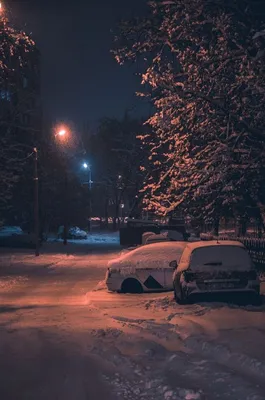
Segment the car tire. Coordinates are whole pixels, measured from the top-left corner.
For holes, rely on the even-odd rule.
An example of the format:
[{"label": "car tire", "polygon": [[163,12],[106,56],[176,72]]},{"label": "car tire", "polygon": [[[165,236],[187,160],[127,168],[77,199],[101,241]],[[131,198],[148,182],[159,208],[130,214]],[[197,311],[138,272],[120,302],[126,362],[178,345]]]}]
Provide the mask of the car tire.
[{"label": "car tire", "polygon": [[128,278],[124,280],[121,287],[121,292],[124,293],[138,294],[143,293],[143,288],[141,284],[137,279],[133,278]]},{"label": "car tire", "polygon": [[180,294],[181,292],[180,298],[177,294],[177,292],[175,286],[174,287],[174,296],[176,303],[180,304],[178,305],[183,305],[187,303],[187,300],[183,294],[183,292],[180,284]]},{"label": "car tire", "polygon": [[175,286],[173,287],[174,293],[174,298],[177,303],[178,303],[178,299]]},{"label": "car tire", "polygon": [[181,284],[180,287],[180,298],[178,300],[178,304],[183,305],[184,305],[188,304],[188,300],[185,294],[183,292]]}]

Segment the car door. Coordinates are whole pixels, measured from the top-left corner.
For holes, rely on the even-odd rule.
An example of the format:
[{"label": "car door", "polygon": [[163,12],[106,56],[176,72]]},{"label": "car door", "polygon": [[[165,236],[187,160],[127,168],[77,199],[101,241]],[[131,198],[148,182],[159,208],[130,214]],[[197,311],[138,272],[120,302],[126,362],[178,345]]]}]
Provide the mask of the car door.
[{"label": "car door", "polygon": [[168,290],[173,288],[173,275],[175,270],[176,269],[169,266],[166,268],[164,268],[164,285],[165,289],[169,289]]},{"label": "car door", "polygon": [[153,245],[148,245],[141,248],[137,249],[132,256],[133,263],[135,267],[135,271],[137,279],[141,282],[145,290],[159,290],[163,289],[164,285],[164,272],[163,268],[161,268],[159,260],[157,258]]},{"label": "car door", "polygon": [[162,290],[164,287],[165,283],[165,279],[164,268],[154,268],[150,265],[149,267],[137,269],[137,275],[139,278],[144,287],[148,290],[152,291],[153,290]]}]

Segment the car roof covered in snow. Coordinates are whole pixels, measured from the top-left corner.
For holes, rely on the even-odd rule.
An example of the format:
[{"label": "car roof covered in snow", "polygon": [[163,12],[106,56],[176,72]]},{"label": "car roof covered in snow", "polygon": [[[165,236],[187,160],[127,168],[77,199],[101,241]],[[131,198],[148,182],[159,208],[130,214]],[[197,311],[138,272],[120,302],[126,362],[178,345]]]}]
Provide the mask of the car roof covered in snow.
[{"label": "car roof covered in snow", "polygon": [[137,252],[141,250],[142,249],[147,249],[151,251],[156,251],[167,249],[184,249],[187,245],[188,242],[180,241],[169,240],[169,241],[160,242],[156,243],[149,243],[143,246],[140,246],[133,250],[131,251],[133,252]]},{"label": "car roof covered in snow", "polygon": [[244,248],[245,247],[242,243],[237,241],[224,240],[216,241],[218,240],[213,240],[212,241],[208,241],[188,242],[186,248],[187,249],[189,249],[191,251],[195,250],[195,249],[208,247],[217,246],[232,246]]},{"label": "car roof covered in snow", "polygon": [[[212,271],[212,265],[216,263],[216,262],[222,266],[220,268],[226,267],[235,270],[251,268],[252,262],[244,246],[241,242],[225,240],[220,241],[214,240],[216,241],[205,241],[188,243],[182,254],[177,271],[180,272],[184,271],[190,267],[199,269],[199,271],[202,267],[204,272],[208,267]],[[215,271],[218,269],[215,266]]]},{"label": "car roof covered in snow", "polygon": [[164,266],[168,266],[169,261],[179,259],[185,248],[188,242],[174,241],[167,242],[161,242],[143,245],[131,251],[121,255],[119,258],[112,260],[108,263],[109,266],[115,264],[121,264],[124,262],[128,262],[132,265],[136,263],[143,263],[143,265],[150,262],[154,263],[157,262],[161,267],[162,265],[161,261],[164,260]]}]

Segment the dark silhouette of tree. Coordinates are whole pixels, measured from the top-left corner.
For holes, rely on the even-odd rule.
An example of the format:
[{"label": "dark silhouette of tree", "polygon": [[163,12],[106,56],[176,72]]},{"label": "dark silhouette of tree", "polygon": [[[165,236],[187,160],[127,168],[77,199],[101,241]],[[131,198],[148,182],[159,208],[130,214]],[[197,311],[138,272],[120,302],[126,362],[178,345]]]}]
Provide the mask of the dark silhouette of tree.
[{"label": "dark silhouette of tree", "polygon": [[98,197],[106,220],[110,217],[113,217],[113,228],[116,229],[121,212],[121,204],[125,202],[128,209],[133,213],[136,197],[142,184],[143,178],[140,166],[143,162],[144,154],[141,148],[141,144],[137,136],[144,131],[143,123],[137,119],[131,118],[127,112],[122,119],[108,118],[104,118],[100,121],[97,133],[91,139],[91,147],[94,160],[93,172],[94,190]]},{"label": "dark silhouette of tree", "polygon": [[[22,206],[23,196],[31,185],[29,179],[26,187],[23,181],[30,169],[29,165],[30,159],[29,155],[36,144],[36,136],[40,136],[40,110],[38,102],[39,90],[39,55],[34,42],[25,32],[17,30],[10,24],[5,14],[2,9],[0,16],[0,189],[1,193],[0,204],[0,221],[9,215],[15,217],[15,211],[12,209],[14,205],[15,188],[20,185],[19,201]],[[32,177],[34,172],[30,171]]]}]

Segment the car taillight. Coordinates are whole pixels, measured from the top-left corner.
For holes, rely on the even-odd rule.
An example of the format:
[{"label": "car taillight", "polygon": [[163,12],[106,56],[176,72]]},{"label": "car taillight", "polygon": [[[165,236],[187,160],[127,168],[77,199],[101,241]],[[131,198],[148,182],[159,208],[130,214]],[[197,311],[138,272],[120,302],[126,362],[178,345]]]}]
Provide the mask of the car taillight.
[{"label": "car taillight", "polygon": [[252,270],[248,272],[248,279],[251,280],[256,280],[257,278],[257,272],[254,270]]},{"label": "car taillight", "polygon": [[189,271],[185,271],[183,274],[183,275],[185,282],[189,283],[190,282],[194,281],[195,279],[195,274]]}]

